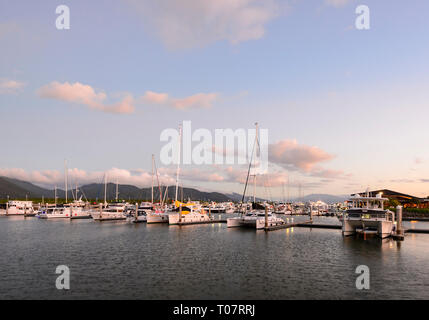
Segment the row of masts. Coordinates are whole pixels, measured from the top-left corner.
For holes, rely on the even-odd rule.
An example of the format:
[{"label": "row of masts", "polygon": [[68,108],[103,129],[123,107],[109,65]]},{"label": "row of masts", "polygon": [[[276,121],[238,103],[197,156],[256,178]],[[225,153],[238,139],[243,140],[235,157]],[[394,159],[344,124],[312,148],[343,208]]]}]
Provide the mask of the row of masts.
[{"label": "row of masts", "polygon": [[[257,174],[256,170],[252,175],[250,172],[252,167],[253,155],[260,156],[260,149],[259,136],[258,123],[255,124],[256,129],[255,140],[249,165],[249,169],[242,200],[243,203],[245,197],[249,176],[253,177],[253,202],[256,202],[256,198]],[[155,176],[157,181],[159,192],[159,201],[160,205],[163,205],[168,194],[168,187],[167,185],[163,196],[162,188],[160,183],[159,174],[157,169],[154,155],[152,155],[152,176],[151,199],[152,203],[154,203],[154,194]],[[175,191],[175,203],[178,199],[179,179],[180,173],[182,138],[182,125],[179,125],[179,132],[178,151],[177,160],[176,182]],[[68,175],[67,160],[64,161],[65,187],[65,201],[68,202]],[[104,204],[107,205],[107,171],[104,176]],[[117,203],[119,199],[119,184],[117,179],[116,182],[116,186],[115,199]],[[289,178],[288,176],[287,189],[287,203],[290,199],[289,194]],[[299,184],[299,198],[302,198],[301,189],[302,191],[301,184]],[[285,195],[284,184],[282,184],[283,194],[283,199],[285,202]],[[76,194],[74,195],[77,201],[78,189],[76,184]],[[56,204],[57,197],[56,192],[57,188],[55,186],[55,202]],[[254,167],[256,168],[256,163]]]}]

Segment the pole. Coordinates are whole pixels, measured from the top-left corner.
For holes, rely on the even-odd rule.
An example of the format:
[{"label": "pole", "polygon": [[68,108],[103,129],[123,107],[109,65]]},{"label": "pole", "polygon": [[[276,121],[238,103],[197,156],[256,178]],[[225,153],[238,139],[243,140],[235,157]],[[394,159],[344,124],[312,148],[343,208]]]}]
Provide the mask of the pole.
[{"label": "pole", "polygon": [[176,178],[176,187],[175,198],[175,202],[177,202],[178,198],[179,177],[180,167],[181,154],[182,132],[182,125],[180,125],[179,128],[179,132],[178,151],[177,167]]},{"label": "pole", "polygon": [[65,178],[65,203],[69,202],[68,201],[68,183],[67,179],[68,181],[67,166],[67,160],[64,160],[64,164]]},{"label": "pole", "polygon": [[396,227],[397,232],[395,232],[399,235],[402,235],[403,232],[402,227],[402,215],[403,207],[399,205],[396,208],[396,213],[397,225],[397,229]]},{"label": "pole", "polygon": [[107,171],[105,174],[105,180],[104,195],[104,203],[106,207],[107,205]]},{"label": "pole", "polygon": [[268,207],[269,206],[265,205],[265,229],[269,228],[268,227]]},{"label": "pole", "polygon": [[116,181],[116,193],[115,200],[117,204],[118,201],[118,178]]},{"label": "pole", "polygon": [[153,206],[154,200],[154,156],[152,153],[152,178],[151,195],[151,202]]},{"label": "pole", "polygon": [[6,204],[6,217],[8,215],[9,211],[9,200]]},{"label": "pole", "polygon": [[137,223],[138,219],[138,203],[136,203],[135,206],[135,220]]},{"label": "pole", "polygon": [[182,203],[180,203],[179,212],[179,225],[181,223],[182,217]]}]

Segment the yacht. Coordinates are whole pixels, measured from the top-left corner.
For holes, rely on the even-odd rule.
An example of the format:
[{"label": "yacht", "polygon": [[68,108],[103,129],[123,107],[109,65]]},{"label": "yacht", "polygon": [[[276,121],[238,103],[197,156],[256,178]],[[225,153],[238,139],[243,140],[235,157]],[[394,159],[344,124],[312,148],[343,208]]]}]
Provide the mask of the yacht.
[{"label": "yacht", "polygon": [[274,213],[276,214],[291,215],[292,213],[292,211],[290,209],[288,204],[287,204],[282,203],[275,207]]},{"label": "yacht", "polygon": [[[256,228],[257,230],[265,228],[266,215],[265,210],[261,210],[258,204],[254,203],[254,209],[250,211],[239,217],[229,218],[227,220],[227,228],[238,227],[247,227]],[[273,215],[271,211],[267,211],[267,222],[268,226],[274,226],[284,224],[284,220]]]},{"label": "yacht", "polygon": [[225,213],[228,214],[233,214],[236,210],[234,203],[231,202],[226,204],[226,208]]},{"label": "yacht", "polygon": [[33,206],[33,202],[31,201],[19,201],[11,200],[13,201],[8,201],[6,204],[6,209],[0,210],[0,215],[9,216],[35,216],[35,212]]},{"label": "yacht", "polygon": [[194,203],[189,202],[185,204],[178,201],[175,201],[175,208],[176,206],[175,212],[168,215],[169,223],[171,225],[182,223],[211,222],[212,218],[208,216],[204,209],[200,206]]},{"label": "yacht", "polygon": [[[256,183],[257,171],[253,175],[253,181],[254,185],[253,200],[250,211],[247,211],[247,204],[244,204],[244,200],[246,193],[252,165],[254,158],[256,148],[260,148],[258,136],[258,125],[256,122],[256,132],[254,144],[245,185],[242,197],[240,211],[241,215],[237,217],[229,218],[227,220],[227,228],[236,227],[251,227],[257,229],[263,229],[267,223],[268,226],[274,226],[284,224],[284,220],[279,218],[272,214],[271,209],[271,205],[267,203],[260,204],[256,202]],[[243,204],[245,205],[243,208]],[[259,152],[260,155],[260,149]]]},{"label": "yacht", "polygon": [[167,206],[163,207],[165,208],[155,208],[147,214],[147,222],[148,224],[161,223],[169,223],[169,215],[175,212],[169,210]]},{"label": "yacht", "polygon": [[125,220],[127,219],[126,210],[126,204],[121,203],[119,204],[114,204],[104,205],[104,208],[101,204],[99,208],[100,209],[94,209],[91,213],[92,218],[96,221],[113,221],[117,220],[120,221]]},{"label": "yacht", "polygon": [[128,216],[127,220],[134,223],[138,223],[147,222],[147,210],[139,206],[137,206],[137,215],[136,212],[136,206],[133,206],[135,207],[128,210]]},{"label": "yacht", "polygon": [[151,202],[142,202],[139,206],[140,209],[145,210],[152,210],[153,208],[153,203]]},{"label": "yacht", "polygon": [[219,204],[213,203],[210,207],[209,205],[210,212],[213,213],[219,214],[222,213],[226,213],[226,205],[225,205],[221,203]]},{"label": "yacht", "polygon": [[376,234],[381,238],[390,237],[395,228],[395,216],[394,212],[384,208],[384,202],[389,200],[387,198],[383,198],[381,192],[374,197],[370,196],[368,191],[364,197],[359,194],[355,194],[349,199],[350,207],[343,215],[341,220],[342,224],[342,235],[347,236],[359,233],[372,233]]},{"label": "yacht", "polygon": [[86,219],[91,218],[91,216],[89,212],[80,207],[66,206],[68,207],[48,207],[41,209],[41,211],[37,216],[41,219],[59,219],[63,218],[74,219]]}]

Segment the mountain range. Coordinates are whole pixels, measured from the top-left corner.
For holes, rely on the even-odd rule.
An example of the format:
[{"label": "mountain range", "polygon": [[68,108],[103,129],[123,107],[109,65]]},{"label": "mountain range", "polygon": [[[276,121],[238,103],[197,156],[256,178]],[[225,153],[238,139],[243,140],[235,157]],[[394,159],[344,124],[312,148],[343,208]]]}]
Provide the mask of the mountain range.
[{"label": "mountain range", "polygon": [[[0,177],[0,199],[16,199],[23,199],[27,197],[30,199],[42,198],[42,196],[46,199],[55,199],[55,190],[43,188],[28,182],[6,177]],[[229,195],[217,192],[208,192],[200,191],[196,189],[183,187],[179,189],[178,198],[186,200],[188,199],[207,201],[225,202],[228,201],[237,201],[239,195],[235,194]],[[138,199],[151,200],[151,187],[141,188],[131,185],[118,184],[118,198],[121,200],[134,200]],[[78,189],[78,198],[82,197],[85,199],[99,200],[104,199],[104,184],[98,184],[94,183],[81,186]],[[112,201],[116,196],[116,184],[108,183],[106,191],[107,199]],[[168,199],[175,199],[175,186],[168,186]],[[57,189],[57,196],[60,200],[65,198],[65,190]],[[69,199],[74,199],[75,190],[68,190],[67,194]],[[154,189],[154,198],[159,200],[159,190],[157,186]],[[165,188],[163,188],[162,193],[164,197]]]},{"label": "mountain range", "polygon": [[[55,191],[51,189],[47,189],[28,182],[6,177],[0,177],[0,200],[11,199],[24,199],[27,197],[30,199],[41,199],[42,195],[46,199],[54,199],[55,195]],[[179,189],[178,198],[186,200],[189,198],[193,200],[223,202],[230,201],[238,202],[242,200],[242,195],[237,193],[230,193],[208,192],[198,190],[194,188],[183,187]],[[131,185],[127,185],[119,184],[118,191],[120,200],[151,200],[151,187],[141,188]],[[100,200],[104,199],[104,184],[100,184],[93,183],[78,187],[78,198],[94,200]],[[324,194],[311,194],[299,199],[292,199],[295,201],[315,201],[320,200],[328,203],[341,202],[345,200],[348,196],[336,196]],[[107,200],[114,200],[116,196],[116,184],[107,183]],[[168,186],[168,199],[175,199],[175,186]],[[60,200],[65,198],[65,191],[61,189],[57,189],[57,196]],[[67,191],[68,199],[74,199],[75,190]],[[159,190],[157,186],[154,189],[154,199],[159,199]],[[256,201],[264,201],[260,197]],[[164,197],[165,188],[162,191]]]}]

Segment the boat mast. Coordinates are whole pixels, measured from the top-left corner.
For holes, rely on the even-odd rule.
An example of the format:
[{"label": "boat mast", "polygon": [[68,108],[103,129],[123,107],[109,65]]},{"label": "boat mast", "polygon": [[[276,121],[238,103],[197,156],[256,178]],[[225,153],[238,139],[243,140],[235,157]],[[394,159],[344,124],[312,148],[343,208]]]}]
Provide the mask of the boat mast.
[{"label": "boat mast", "polygon": [[118,177],[116,180],[116,191],[115,200],[117,204],[118,201]]},{"label": "boat mast", "polygon": [[290,187],[289,174],[288,174],[287,189],[287,203],[291,202],[290,201]]},{"label": "boat mast", "polygon": [[182,131],[182,125],[180,125],[179,128],[179,132],[178,151],[177,167],[176,180],[176,184],[175,199],[175,203],[178,199],[178,196],[179,180],[180,165],[181,155],[181,149]]},{"label": "boat mast", "polygon": [[68,175],[67,164],[67,160],[64,160],[64,165],[65,181],[65,203],[69,202],[68,201]]},{"label": "boat mast", "polygon": [[55,208],[57,205],[57,186],[55,186],[54,190],[55,204]]},{"label": "boat mast", "polygon": [[153,160],[156,176],[158,185],[160,201],[160,205],[162,202],[162,188],[160,183],[158,170],[156,164],[154,157]]},{"label": "boat mast", "polygon": [[151,202],[153,205],[154,201],[154,156],[152,153],[152,178],[151,195]]},{"label": "boat mast", "polygon": [[[256,203],[256,171],[255,169],[254,176],[254,180],[253,197],[253,202]],[[255,124],[256,129],[255,139],[255,144],[257,144],[259,148],[258,137],[258,123]],[[258,155],[257,148],[256,150],[256,155]]]},{"label": "boat mast", "polygon": [[106,208],[107,205],[107,171],[105,174],[105,179],[104,194],[104,202]]},{"label": "boat mast", "polygon": [[[250,172],[252,164],[253,156],[255,149],[256,143],[256,138],[253,147],[249,163],[248,172],[247,174],[245,186],[241,202],[241,204],[243,204],[245,197],[248,184],[249,180]],[[256,122],[256,129],[258,124]],[[256,135],[255,134],[255,139],[256,137]]]}]

